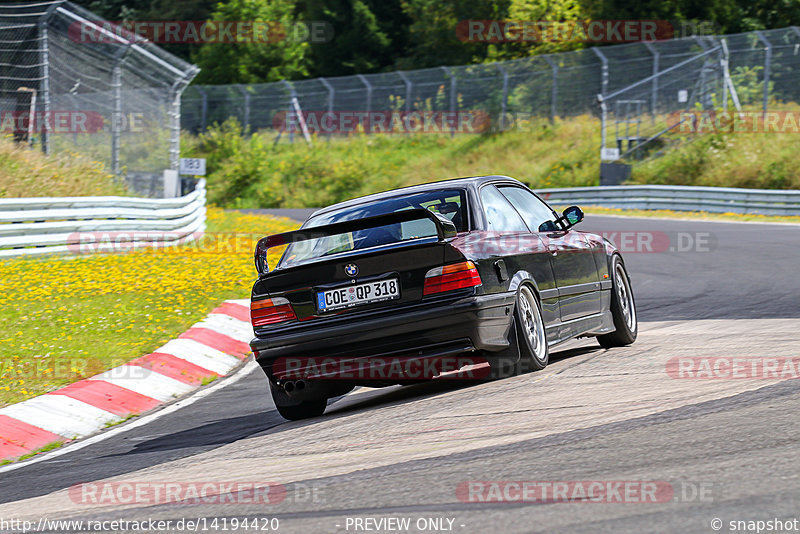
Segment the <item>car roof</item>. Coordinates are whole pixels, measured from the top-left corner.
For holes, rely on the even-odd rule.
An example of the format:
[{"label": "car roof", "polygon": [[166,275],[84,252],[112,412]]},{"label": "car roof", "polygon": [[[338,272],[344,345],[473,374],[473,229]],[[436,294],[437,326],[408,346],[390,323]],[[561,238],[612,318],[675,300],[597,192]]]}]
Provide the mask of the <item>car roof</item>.
[{"label": "car roof", "polygon": [[486,182],[503,180],[522,184],[519,181],[507,176],[497,175],[489,175],[485,176],[465,177],[448,179],[395,189],[356,198],[328,206],[314,212],[309,219],[318,215],[335,211],[345,208],[366,204],[385,199],[404,195],[405,194],[414,194],[431,190],[437,190],[446,187],[458,189],[464,189],[477,187]]}]

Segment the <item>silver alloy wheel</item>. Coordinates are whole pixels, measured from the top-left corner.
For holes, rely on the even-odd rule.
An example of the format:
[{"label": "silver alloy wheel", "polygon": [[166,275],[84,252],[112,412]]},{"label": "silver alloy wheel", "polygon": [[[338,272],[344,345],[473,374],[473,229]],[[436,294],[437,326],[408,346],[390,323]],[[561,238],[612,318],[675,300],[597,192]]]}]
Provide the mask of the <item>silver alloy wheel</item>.
[{"label": "silver alloy wheel", "polygon": [[615,284],[621,311],[626,324],[631,333],[635,331],[637,318],[632,292],[626,274],[622,265],[618,263],[615,270]]},{"label": "silver alloy wheel", "polygon": [[523,286],[520,290],[520,297],[519,301],[520,309],[520,315],[522,322],[522,327],[529,345],[534,356],[538,361],[543,361],[547,350],[545,329],[537,301],[531,290],[527,286]]}]

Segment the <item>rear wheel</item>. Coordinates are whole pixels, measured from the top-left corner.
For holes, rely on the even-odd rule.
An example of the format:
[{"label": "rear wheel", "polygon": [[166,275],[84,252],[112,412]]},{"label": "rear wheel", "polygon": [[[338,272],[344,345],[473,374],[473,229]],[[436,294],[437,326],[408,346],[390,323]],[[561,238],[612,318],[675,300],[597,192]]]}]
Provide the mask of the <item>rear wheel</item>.
[{"label": "rear wheel", "polygon": [[517,336],[520,352],[520,372],[545,369],[549,360],[549,348],[547,343],[545,326],[543,321],[540,303],[533,291],[528,285],[523,285],[518,292],[515,314],[515,322],[517,326]]},{"label": "rear wheel", "polygon": [[327,404],[327,399],[301,400],[292,399],[284,390],[270,379],[269,382],[271,392],[274,403],[279,414],[286,419],[294,421],[314,417],[321,416],[325,411]]},{"label": "rear wheel", "polygon": [[611,269],[613,285],[611,300],[611,310],[616,331],[596,337],[602,347],[607,348],[625,346],[633,343],[636,339],[638,331],[638,322],[633,294],[628,275],[622,262],[618,256],[613,256]]}]

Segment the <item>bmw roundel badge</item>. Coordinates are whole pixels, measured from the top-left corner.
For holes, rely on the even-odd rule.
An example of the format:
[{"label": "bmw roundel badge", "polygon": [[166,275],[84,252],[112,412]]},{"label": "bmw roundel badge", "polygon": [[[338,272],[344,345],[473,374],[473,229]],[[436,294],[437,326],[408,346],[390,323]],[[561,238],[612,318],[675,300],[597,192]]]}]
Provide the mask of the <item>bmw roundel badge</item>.
[{"label": "bmw roundel badge", "polygon": [[357,276],[359,271],[358,267],[354,264],[350,263],[352,264],[347,264],[344,268],[345,272],[348,276],[353,277]]}]

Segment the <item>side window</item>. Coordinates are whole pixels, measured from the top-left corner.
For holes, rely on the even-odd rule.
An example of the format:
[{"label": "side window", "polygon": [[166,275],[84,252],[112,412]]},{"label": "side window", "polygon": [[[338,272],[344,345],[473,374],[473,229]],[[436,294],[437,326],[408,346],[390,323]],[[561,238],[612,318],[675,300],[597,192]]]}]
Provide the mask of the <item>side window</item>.
[{"label": "side window", "polygon": [[536,231],[543,222],[554,220],[555,217],[552,210],[532,193],[520,187],[510,186],[500,186],[499,189],[502,193],[521,215],[532,231]]},{"label": "side window", "polygon": [[528,232],[528,228],[520,216],[502,194],[498,191],[496,187],[491,185],[481,188],[480,194],[484,210],[488,224],[488,229],[495,232],[522,231]]}]

